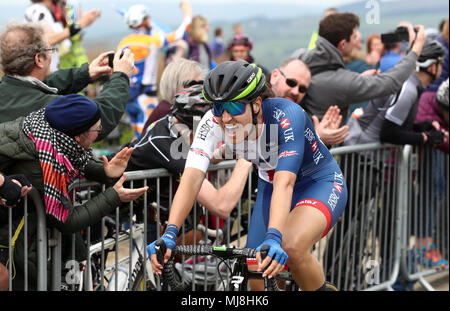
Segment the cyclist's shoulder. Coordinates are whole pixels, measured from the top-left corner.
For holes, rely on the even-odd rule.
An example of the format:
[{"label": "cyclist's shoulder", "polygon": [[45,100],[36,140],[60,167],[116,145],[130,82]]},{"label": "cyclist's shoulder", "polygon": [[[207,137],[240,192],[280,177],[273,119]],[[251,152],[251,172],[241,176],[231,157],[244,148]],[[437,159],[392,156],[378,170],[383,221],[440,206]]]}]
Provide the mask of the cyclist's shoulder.
[{"label": "cyclist's shoulder", "polygon": [[304,118],[305,112],[302,107],[296,103],[284,98],[275,97],[264,100],[263,105],[263,112],[265,123],[269,123],[280,122],[285,118],[292,118],[292,120],[303,120]]}]

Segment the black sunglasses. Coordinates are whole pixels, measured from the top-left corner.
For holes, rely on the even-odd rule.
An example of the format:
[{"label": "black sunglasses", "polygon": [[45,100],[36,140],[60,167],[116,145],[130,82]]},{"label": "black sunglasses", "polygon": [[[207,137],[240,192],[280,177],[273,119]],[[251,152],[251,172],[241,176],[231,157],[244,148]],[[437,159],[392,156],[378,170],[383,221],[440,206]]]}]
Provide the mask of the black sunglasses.
[{"label": "black sunglasses", "polygon": [[306,93],[308,89],[308,87],[302,84],[299,85],[299,81],[298,83],[295,79],[287,78],[283,72],[279,69],[278,70],[285,79],[286,84],[290,87],[292,88],[297,86],[298,84],[298,89],[299,93]]}]

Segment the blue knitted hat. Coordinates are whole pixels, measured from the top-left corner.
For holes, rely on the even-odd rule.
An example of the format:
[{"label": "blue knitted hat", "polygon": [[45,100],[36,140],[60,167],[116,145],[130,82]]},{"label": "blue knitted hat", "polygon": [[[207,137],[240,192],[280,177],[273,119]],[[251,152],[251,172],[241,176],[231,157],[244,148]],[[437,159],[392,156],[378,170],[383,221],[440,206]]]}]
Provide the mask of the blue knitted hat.
[{"label": "blue knitted hat", "polygon": [[96,103],[84,96],[77,94],[69,94],[71,95],[61,96],[51,102],[45,109],[45,118],[51,127],[71,137],[78,135],[86,131],[100,119],[100,112]]}]

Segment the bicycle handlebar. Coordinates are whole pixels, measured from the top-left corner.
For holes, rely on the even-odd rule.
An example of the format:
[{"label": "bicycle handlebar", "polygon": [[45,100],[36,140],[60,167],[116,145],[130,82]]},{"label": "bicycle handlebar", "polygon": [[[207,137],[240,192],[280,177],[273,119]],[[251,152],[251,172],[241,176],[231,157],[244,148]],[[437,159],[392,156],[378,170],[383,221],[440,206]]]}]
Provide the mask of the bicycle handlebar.
[{"label": "bicycle handlebar", "polygon": [[[235,259],[240,258],[244,259],[256,257],[256,250],[253,248],[233,248],[217,246],[201,245],[180,245],[175,247],[169,260],[166,264],[163,264],[163,277],[174,291],[184,291],[189,290],[190,284],[185,283],[177,280],[175,269],[174,260],[174,255],[188,255],[205,256],[212,255],[222,259]],[[165,248],[165,244],[163,240],[158,240],[155,245],[156,253],[159,262],[162,263],[166,249]],[[269,279],[267,286],[273,290],[279,290],[274,279]],[[266,245],[261,249],[263,259],[267,255],[269,247]],[[158,258],[163,258],[160,262]]]}]

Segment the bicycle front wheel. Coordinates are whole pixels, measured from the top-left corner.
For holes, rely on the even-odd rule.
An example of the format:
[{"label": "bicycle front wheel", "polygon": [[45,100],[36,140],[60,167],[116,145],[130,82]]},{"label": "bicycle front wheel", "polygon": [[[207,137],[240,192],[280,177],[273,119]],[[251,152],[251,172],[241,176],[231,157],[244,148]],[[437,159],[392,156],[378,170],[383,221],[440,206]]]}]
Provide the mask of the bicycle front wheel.
[{"label": "bicycle front wheel", "polygon": [[152,280],[148,274],[148,272],[146,273],[145,278],[145,283],[144,280],[144,271],[145,267],[146,266],[142,265],[136,276],[136,277],[131,287],[132,292],[133,291],[155,291],[157,290],[156,285],[153,281],[154,280],[156,280],[156,275]]}]

